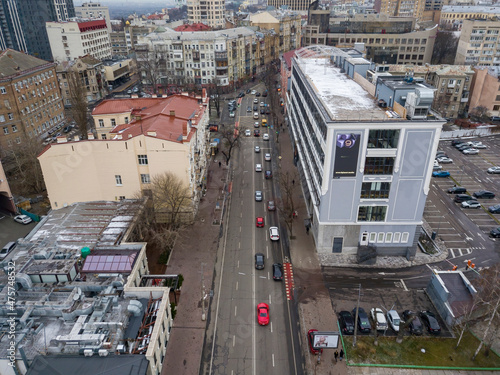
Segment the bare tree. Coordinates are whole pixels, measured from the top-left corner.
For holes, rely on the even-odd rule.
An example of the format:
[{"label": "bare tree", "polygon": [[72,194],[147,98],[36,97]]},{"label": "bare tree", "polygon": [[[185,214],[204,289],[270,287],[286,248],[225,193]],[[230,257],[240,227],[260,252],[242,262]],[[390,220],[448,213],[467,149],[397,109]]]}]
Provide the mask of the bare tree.
[{"label": "bare tree", "polygon": [[138,49],[136,52],[136,57],[137,67],[142,79],[143,84],[151,86],[153,94],[158,94],[158,85],[161,83],[162,77],[166,76],[166,52],[158,49],[153,45],[153,51],[149,51],[145,46],[140,46],[145,48]]},{"label": "bare tree", "polygon": [[10,172],[16,176],[17,188],[17,193],[27,195],[33,193],[37,194],[45,190],[45,185],[40,164],[37,157],[44,148],[36,136],[31,137],[23,136],[20,143],[8,153],[9,174]]},{"label": "bare tree", "polygon": [[459,338],[455,347],[456,349],[460,345],[461,341],[466,330],[468,330],[472,321],[475,317],[480,300],[476,295],[473,295],[472,300],[467,303],[465,303],[458,309],[460,316],[455,326],[457,327],[460,333]]},{"label": "bare tree", "polygon": [[287,172],[278,174],[279,184],[280,184],[281,200],[278,201],[277,207],[281,215],[285,222],[290,233],[290,238],[293,238],[293,223],[296,216],[296,211],[298,207],[294,201],[294,197],[295,191],[297,187],[295,184],[295,180],[299,181],[298,180],[298,176],[296,172],[291,173],[287,171]]},{"label": "bare tree", "polygon": [[225,149],[221,151],[224,156],[226,160],[226,165],[229,164],[232,154],[233,148],[239,147],[240,131],[229,125],[227,129],[218,130],[223,141],[223,145]]},{"label": "bare tree", "polygon": [[69,89],[71,108],[71,114],[78,127],[81,139],[86,139],[88,132],[88,108],[86,84],[83,80],[84,79],[78,71],[72,70],[68,70],[67,74],[67,78]]},{"label": "bare tree", "polygon": [[434,46],[432,58],[432,64],[454,64],[454,58],[458,45],[459,38],[455,36],[453,32],[444,31],[440,30],[437,35]]},{"label": "bare tree", "polygon": [[469,115],[479,120],[486,120],[490,115],[488,108],[487,108],[484,106],[479,106],[475,107],[469,111]]}]

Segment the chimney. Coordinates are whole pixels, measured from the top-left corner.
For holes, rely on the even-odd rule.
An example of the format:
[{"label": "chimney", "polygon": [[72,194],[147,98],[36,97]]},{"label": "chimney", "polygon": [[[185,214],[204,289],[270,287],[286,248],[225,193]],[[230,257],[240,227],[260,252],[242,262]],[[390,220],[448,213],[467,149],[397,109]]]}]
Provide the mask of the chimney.
[{"label": "chimney", "polygon": [[175,110],[170,110],[170,116],[175,117]]}]

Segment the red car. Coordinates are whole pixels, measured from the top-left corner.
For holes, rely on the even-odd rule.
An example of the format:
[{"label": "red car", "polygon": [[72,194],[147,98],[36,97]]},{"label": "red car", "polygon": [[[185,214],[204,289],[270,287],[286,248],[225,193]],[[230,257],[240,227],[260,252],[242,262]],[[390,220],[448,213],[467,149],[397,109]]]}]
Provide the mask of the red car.
[{"label": "red car", "polygon": [[269,306],[265,303],[259,303],[257,306],[257,317],[259,325],[263,325],[264,326],[269,324]]},{"label": "red car", "polygon": [[316,329],[310,329],[308,332],[308,340],[309,346],[311,353],[316,355],[320,353],[322,353],[323,349],[314,349],[313,346],[314,332],[318,332],[317,331]]},{"label": "red car", "polygon": [[262,228],[263,226],[264,228],[264,218],[262,217],[257,217],[256,220],[256,227]]}]

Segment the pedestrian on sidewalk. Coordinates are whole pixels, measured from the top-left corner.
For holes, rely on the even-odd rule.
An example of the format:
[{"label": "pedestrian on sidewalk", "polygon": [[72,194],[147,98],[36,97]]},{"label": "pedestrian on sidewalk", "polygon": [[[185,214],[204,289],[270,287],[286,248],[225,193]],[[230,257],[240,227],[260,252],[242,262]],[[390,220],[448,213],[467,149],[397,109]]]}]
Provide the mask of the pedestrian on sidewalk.
[{"label": "pedestrian on sidewalk", "polygon": [[295,181],[293,178],[292,183],[293,186],[295,182]]},{"label": "pedestrian on sidewalk", "polygon": [[219,160],[219,169],[221,166],[221,162]]},{"label": "pedestrian on sidewalk", "polygon": [[341,362],[344,356],[344,352],[342,348],[339,355],[340,359]]},{"label": "pedestrian on sidewalk", "polygon": [[339,354],[337,350],[336,350],[334,354],[335,360],[335,362],[338,362],[338,358]]}]

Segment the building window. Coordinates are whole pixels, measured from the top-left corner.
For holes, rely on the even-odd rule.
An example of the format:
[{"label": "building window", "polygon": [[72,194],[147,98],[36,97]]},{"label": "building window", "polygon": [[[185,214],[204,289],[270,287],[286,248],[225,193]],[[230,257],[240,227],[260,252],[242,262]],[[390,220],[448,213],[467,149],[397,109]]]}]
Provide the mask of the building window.
[{"label": "building window", "polygon": [[0,93],[2,94],[6,94],[7,92],[5,88],[6,87],[0,87]]},{"label": "building window", "polygon": [[20,144],[21,142],[21,138],[20,137],[16,137],[15,141],[16,141],[17,144]]},{"label": "building window", "polygon": [[4,115],[0,115],[0,122],[5,122],[5,116]]},{"label": "building window", "polygon": [[392,232],[388,232],[387,234],[386,232],[385,242],[388,243],[392,242],[392,238],[393,234]]},{"label": "building window", "polygon": [[117,187],[118,186],[122,186],[122,180],[121,175],[115,175],[115,179]]},{"label": "building window", "polygon": [[398,243],[400,242],[401,234],[400,232],[395,232],[394,234],[393,243]]},{"label": "building window", "polygon": [[366,159],[364,173],[367,174],[373,174],[377,175],[392,174],[393,172],[394,163],[395,157],[367,157]]},{"label": "building window", "polygon": [[500,110],[500,105],[494,105],[493,108],[494,111],[496,111]]},{"label": "building window", "polygon": [[148,174],[141,174],[141,183],[144,184],[149,184],[151,183],[150,179],[150,175]]},{"label": "building window", "polygon": [[138,155],[138,161],[139,165],[148,165],[148,160],[147,155]]},{"label": "building window", "polygon": [[361,192],[361,198],[376,199],[384,199],[389,197],[390,185],[392,185],[388,182],[370,182],[366,183],[362,183]]},{"label": "building window", "polygon": [[120,202],[121,200],[125,200],[127,198],[124,196],[119,196],[119,198]]},{"label": "building window", "polygon": [[111,119],[111,126],[116,126],[116,123],[115,119]]},{"label": "building window", "polygon": [[125,124],[128,124],[129,122],[129,118],[127,117],[125,117]]},{"label": "building window", "polygon": [[358,212],[358,221],[385,221],[386,212],[387,210],[387,206],[360,206]]},{"label": "building window", "polygon": [[107,138],[106,134],[101,134],[101,138],[102,140],[106,140]]},{"label": "building window", "polygon": [[104,123],[103,119],[99,119],[99,125],[100,127],[104,127]]},{"label": "building window", "polygon": [[401,238],[401,242],[403,243],[407,243],[409,238],[409,233],[407,232],[403,232]]},{"label": "building window", "polygon": [[18,131],[17,126],[16,125],[12,125],[12,132],[14,133]]},{"label": "building window", "polygon": [[13,120],[14,118],[14,117],[13,113],[8,113],[8,116],[9,120]]},{"label": "building window", "polygon": [[398,144],[399,136],[399,130],[394,130],[379,129],[375,130],[369,130],[368,148],[397,148]]},{"label": "building window", "polygon": [[384,232],[379,232],[377,238],[377,242],[380,243],[384,242],[385,234]]},{"label": "building window", "polygon": [[5,135],[9,134],[9,130],[8,127],[3,127],[3,131]]},{"label": "building window", "polygon": [[369,236],[369,241],[370,243],[374,243],[376,240],[377,233],[375,232],[371,232]]}]

